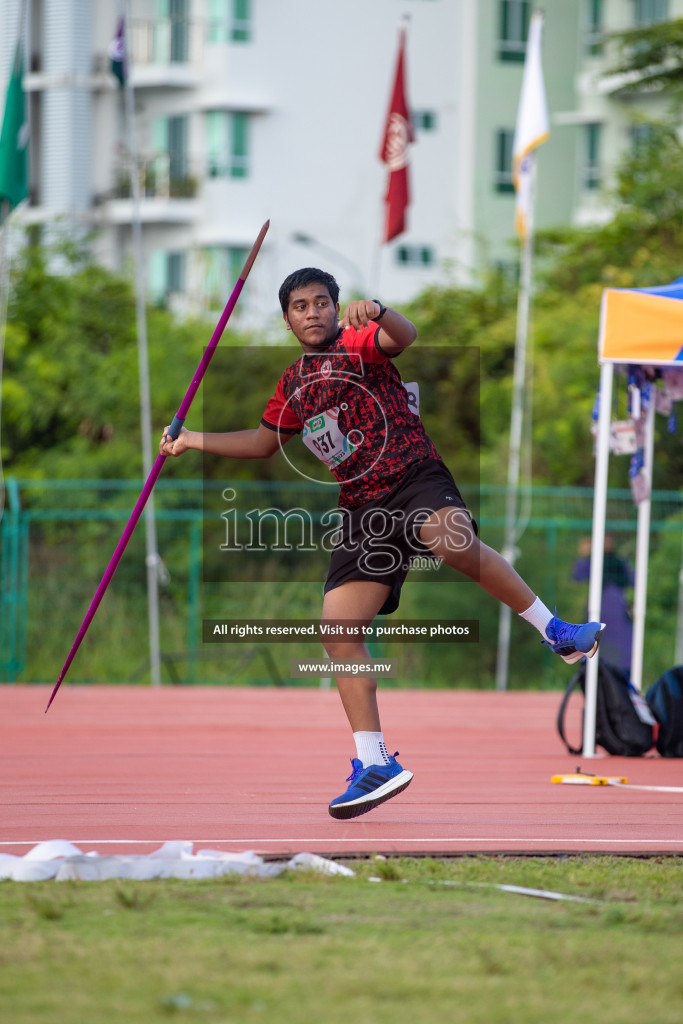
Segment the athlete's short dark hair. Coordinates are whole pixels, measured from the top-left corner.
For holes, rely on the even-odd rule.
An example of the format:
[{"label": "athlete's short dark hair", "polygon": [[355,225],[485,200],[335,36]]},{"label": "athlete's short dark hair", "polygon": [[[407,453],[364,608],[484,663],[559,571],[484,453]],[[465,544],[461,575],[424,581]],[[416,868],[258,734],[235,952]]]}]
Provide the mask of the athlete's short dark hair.
[{"label": "athlete's short dark hair", "polygon": [[335,306],[338,301],[340,288],[334,277],[330,274],[317,268],[307,267],[298,270],[290,274],[282,284],[279,290],[279,300],[283,313],[287,314],[290,296],[293,291],[315,283],[323,284],[327,289]]}]

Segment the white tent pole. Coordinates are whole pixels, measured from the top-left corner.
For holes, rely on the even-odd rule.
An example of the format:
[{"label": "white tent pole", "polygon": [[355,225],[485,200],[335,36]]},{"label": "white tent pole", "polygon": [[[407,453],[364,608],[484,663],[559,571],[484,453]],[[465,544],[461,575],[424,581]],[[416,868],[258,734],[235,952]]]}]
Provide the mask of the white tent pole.
[{"label": "white tent pole", "polygon": [[[642,673],[643,663],[645,618],[646,614],[651,500],[650,495],[638,504],[636,559],[634,594],[633,634],[631,664],[631,681],[637,690],[642,691]],[[653,475],[654,431],[655,404],[653,384],[650,404],[645,412],[644,458],[644,471],[651,491]]]},{"label": "white tent pole", "polygon": [[[609,456],[610,427],[614,368],[612,363],[604,363],[601,368],[600,383],[600,393],[594,495],[588,609],[588,621],[601,621],[603,571]],[[582,756],[588,758],[595,757],[595,737],[599,652],[586,662],[584,726]]]}]

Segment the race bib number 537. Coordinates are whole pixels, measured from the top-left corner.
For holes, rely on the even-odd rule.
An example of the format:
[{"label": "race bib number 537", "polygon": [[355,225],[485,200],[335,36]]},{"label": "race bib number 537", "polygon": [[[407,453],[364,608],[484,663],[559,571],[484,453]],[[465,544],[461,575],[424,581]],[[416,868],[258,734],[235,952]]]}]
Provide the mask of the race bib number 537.
[{"label": "race bib number 537", "polygon": [[305,422],[302,438],[304,443],[314,455],[330,468],[338,466],[357,450],[358,445],[354,445],[341,431],[338,424],[339,408],[333,407],[318,415],[311,418]]}]

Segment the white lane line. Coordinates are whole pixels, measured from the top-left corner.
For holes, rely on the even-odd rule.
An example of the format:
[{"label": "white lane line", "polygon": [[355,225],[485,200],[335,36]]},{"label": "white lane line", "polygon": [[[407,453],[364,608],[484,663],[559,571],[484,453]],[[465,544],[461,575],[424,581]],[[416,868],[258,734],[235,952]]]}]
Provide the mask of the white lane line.
[{"label": "white lane line", "polygon": [[660,786],[654,785],[623,784],[618,781],[611,781],[607,784],[615,788],[619,788],[631,790],[651,791],[656,792],[679,793],[683,793],[683,787]]},{"label": "white lane line", "polygon": [[[270,844],[378,844],[401,843],[438,845],[443,844],[526,844],[526,846],[538,844],[576,845],[589,844],[618,845],[683,845],[683,838],[655,837],[637,839],[633,838],[616,838],[588,837],[578,838],[500,837],[444,837],[440,838],[386,837],[377,835],[372,837],[353,838],[332,836],[309,838],[294,837],[272,838],[259,837],[198,839],[194,840],[142,839],[73,839],[67,840],[75,845],[162,845],[166,842],[191,842],[196,845],[219,844],[236,844],[252,847]],[[35,846],[44,841],[39,839],[6,841],[0,840],[0,847],[17,846]]]}]

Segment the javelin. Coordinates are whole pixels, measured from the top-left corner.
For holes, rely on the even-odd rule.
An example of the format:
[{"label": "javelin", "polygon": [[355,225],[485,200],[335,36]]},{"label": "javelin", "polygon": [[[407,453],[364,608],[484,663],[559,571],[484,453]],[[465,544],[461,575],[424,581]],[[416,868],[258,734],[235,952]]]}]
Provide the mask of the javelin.
[{"label": "javelin", "polygon": [[[65,676],[97,610],[156,482],[160,474],[167,457],[159,453],[91,603],[55,685],[45,710],[47,712]],[[167,432],[174,440],[178,437],[193,400],[238,299],[270,225],[269,219],[263,226],[248,256],[241,273],[204,353],[185,396]]]}]

